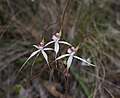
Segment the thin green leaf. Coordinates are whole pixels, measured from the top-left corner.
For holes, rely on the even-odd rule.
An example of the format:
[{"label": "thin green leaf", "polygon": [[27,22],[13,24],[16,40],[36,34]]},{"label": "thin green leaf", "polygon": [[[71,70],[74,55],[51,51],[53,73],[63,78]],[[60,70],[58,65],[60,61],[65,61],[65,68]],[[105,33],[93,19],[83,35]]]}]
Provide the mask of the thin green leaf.
[{"label": "thin green leaf", "polygon": [[90,91],[88,87],[84,81],[82,77],[81,79],[81,76],[74,71],[73,70],[71,67],[71,72],[72,72],[76,79],[77,81],[78,79],[78,81],[86,95],[87,95],[88,98],[94,98],[92,97],[93,95]]}]

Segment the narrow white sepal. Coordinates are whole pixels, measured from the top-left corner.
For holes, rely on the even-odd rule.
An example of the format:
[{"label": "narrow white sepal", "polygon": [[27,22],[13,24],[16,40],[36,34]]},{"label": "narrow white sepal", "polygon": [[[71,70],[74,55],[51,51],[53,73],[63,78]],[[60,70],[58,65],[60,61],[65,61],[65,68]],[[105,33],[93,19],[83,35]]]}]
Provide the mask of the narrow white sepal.
[{"label": "narrow white sepal", "polygon": [[48,57],[46,53],[42,50],[42,53],[47,63],[48,63]]},{"label": "narrow white sepal", "polygon": [[61,59],[70,55],[71,54],[64,54],[62,55],[55,59],[57,60]]},{"label": "narrow white sepal", "polygon": [[35,51],[34,51],[24,63],[20,68],[17,73],[15,77],[12,81],[12,84],[14,82],[20,72],[24,67],[27,62],[34,56],[39,52],[41,51],[39,50]]},{"label": "narrow white sepal", "polygon": [[56,41],[54,47],[54,49],[56,53],[57,54],[59,50],[59,45],[58,41]]},{"label": "narrow white sepal", "polygon": [[41,51],[39,50],[35,51],[34,51],[24,63],[22,66],[19,70],[19,71],[22,70],[22,69],[29,60],[39,52]]},{"label": "narrow white sepal", "polygon": [[42,50],[53,50],[55,49],[49,48],[45,48]]},{"label": "narrow white sepal", "polygon": [[73,60],[73,55],[70,55],[67,61],[67,69],[69,69]]},{"label": "narrow white sepal", "polygon": [[45,47],[55,42],[53,41],[48,42],[45,46]]},{"label": "narrow white sepal", "polygon": [[94,66],[96,66],[83,59],[77,56],[74,56],[75,58],[79,60],[88,64],[89,65]]},{"label": "narrow white sepal", "polygon": [[63,41],[59,41],[59,43],[64,44],[71,46],[71,44],[67,42]]},{"label": "narrow white sepal", "polygon": [[36,45],[32,45],[36,48],[38,49],[40,48]]},{"label": "narrow white sepal", "polygon": [[35,51],[31,54],[27,60],[27,61],[37,54],[39,51],[40,53],[40,50],[36,50],[38,51]]}]

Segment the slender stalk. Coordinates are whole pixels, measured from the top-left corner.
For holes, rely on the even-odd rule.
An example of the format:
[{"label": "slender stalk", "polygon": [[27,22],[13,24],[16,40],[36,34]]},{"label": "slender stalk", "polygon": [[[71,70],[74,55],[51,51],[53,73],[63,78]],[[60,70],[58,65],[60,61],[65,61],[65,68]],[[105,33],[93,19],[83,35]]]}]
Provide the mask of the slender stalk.
[{"label": "slender stalk", "polygon": [[56,21],[52,23],[53,24],[48,25],[44,31],[44,33],[42,37],[42,39],[43,39],[48,30],[54,25],[55,25],[60,22]]},{"label": "slender stalk", "polygon": [[68,94],[68,78],[69,80],[68,75],[68,70],[67,73],[67,77],[66,75],[65,86],[66,84],[65,89],[65,98],[67,98]]},{"label": "slender stalk", "polygon": [[67,9],[69,5],[70,0],[68,0],[68,1],[64,10],[63,15],[61,21],[60,33],[62,31],[63,27],[64,20]]},{"label": "slender stalk", "polygon": [[[68,1],[65,8],[61,19],[61,23],[60,32],[62,31],[63,27],[64,20],[65,14],[67,10],[70,0],[68,0]],[[46,28],[42,37],[43,39],[46,32],[47,32],[50,27],[60,22],[57,21],[53,23],[46,27]]]},{"label": "slender stalk", "polygon": [[40,54],[41,53],[38,53],[34,60],[30,69],[30,76],[34,75],[33,74],[33,71],[32,71],[34,67],[35,62],[37,58]]}]

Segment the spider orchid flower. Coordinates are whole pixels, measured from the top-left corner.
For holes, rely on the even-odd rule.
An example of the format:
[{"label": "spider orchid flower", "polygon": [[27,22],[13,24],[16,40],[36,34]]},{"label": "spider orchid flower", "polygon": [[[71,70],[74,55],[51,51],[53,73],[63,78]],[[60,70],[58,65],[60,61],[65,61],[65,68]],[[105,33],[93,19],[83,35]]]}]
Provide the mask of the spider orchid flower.
[{"label": "spider orchid flower", "polygon": [[54,46],[54,50],[56,54],[56,56],[59,51],[59,46],[60,48],[59,44],[65,44],[71,46],[71,44],[67,42],[63,41],[60,41],[61,34],[61,30],[60,32],[55,34],[55,35],[52,36],[53,41],[51,41],[44,46],[46,46],[50,44],[55,43]]},{"label": "spider orchid flower", "polygon": [[24,64],[28,62],[28,59],[29,61],[32,57],[41,52],[43,56],[47,63],[48,64],[49,64],[48,61],[48,56],[45,51],[48,50],[54,50],[51,48],[45,48],[44,41],[44,40],[38,45],[33,45],[36,49],[37,47],[37,50],[33,52],[25,62]]},{"label": "spider orchid flower", "polygon": [[75,55],[75,54],[79,48],[79,46],[75,47],[77,48],[72,47],[67,50],[68,54],[64,54],[60,56],[57,58],[55,59],[57,60],[67,57],[68,57],[67,62],[66,60],[67,69],[67,71],[70,67],[72,63],[74,57],[75,58],[79,60],[92,66],[96,66],[92,64],[84,59],[81,58]]},{"label": "spider orchid flower", "polygon": [[28,61],[34,56],[37,55],[38,57],[40,52],[41,52],[48,65],[49,65],[48,58],[48,56],[45,51],[48,50],[54,50],[51,48],[46,48],[45,49],[46,45],[44,45],[44,40],[42,40],[42,42],[38,45],[32,45],[36,48],[38,49],[32,53],[29,57],[24,63],[18,71],[16,75],[11,84],[12,84],[17,77],[19,73],[23,68]]}]

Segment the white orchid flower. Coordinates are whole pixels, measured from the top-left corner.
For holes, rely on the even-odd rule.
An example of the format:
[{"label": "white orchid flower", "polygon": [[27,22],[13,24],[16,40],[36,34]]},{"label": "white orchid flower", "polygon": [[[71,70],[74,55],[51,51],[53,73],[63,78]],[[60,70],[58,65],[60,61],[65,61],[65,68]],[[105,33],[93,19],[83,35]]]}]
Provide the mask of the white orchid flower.
[{"label": "white orchid flower", "polygon": [[63,41],[60,41],[61,34],[61,30],[60,32],[55,34],[55,35],[52,36],[53,41],[51,41],[45,45],[45,46],[49,45],[53,43],[55,43],[54,46],[54,50],[56,54],[56,56],[59,51],[59,46],[60,48],[59,44],[65,44],[71,46],[71,44],[67,42]]},{"label": "white orchid flower", "polygon": [[48,50],[54,50],[51,48],[45,48],[44,42],[43,41],[38,45],[33,45],[36,49],[37,47],[37,50],[33,52],[25,62],[25,63],[29,62],[27,61],[30,60],[32,57],[41,52],[47,63],[48,65],[48,56],[45,51]]},{"label": "white orchid flower", "polygon": [[[46,52],[45,52],[46,50],[54,50],[52,48],[45,48],[45,45],[44,45],[44,40],[42,40],[42,42],[39,45],[33,45],[36,48],[38,49],[32,53],[29,57],[24,63],[20,69],[20,71],[30,59],[36,55],[38,56],[39,54],[41,52],[44,58],[44,57],[48,65],[49,65],[49,62],[48,62],[48,55],[46,54]],[[38,55],[37,54],[38,54]]]},{"label": "white orchid flower", "polygon": [[96,66],[92,64],[84,59],[81,58],[75,55],[75,54],[77,51],[79,47],[79,46],[75,48],[73,47],[72,47],[67,50],[68,54],[64,54],[60,56],[57,58],[55,59],[57,60],[67,57],[68,57],[66,64],[67,65],[67,69],[69,69],[72,63],[74,57],[75,58],[79,60],[92,66]]},{"label": "white orchid flower", "polygon": [[37,55],[38,58],[40,52],[41,52],[47,63],[49,66],[48,56],[45,51],[48,50],[55,50],[51,48],[46,48],[45,49],[46,45],[44,45],[44,40],[42,40],[42,42],[38,45],[32,45],[36,48],[38,49],[32,53],[29,57],[24,63],[18,71],[16,75],[11,84],[12,84],[18,75],[21,70],[22,70],[25,65],[30,59],[36,55]]}]

